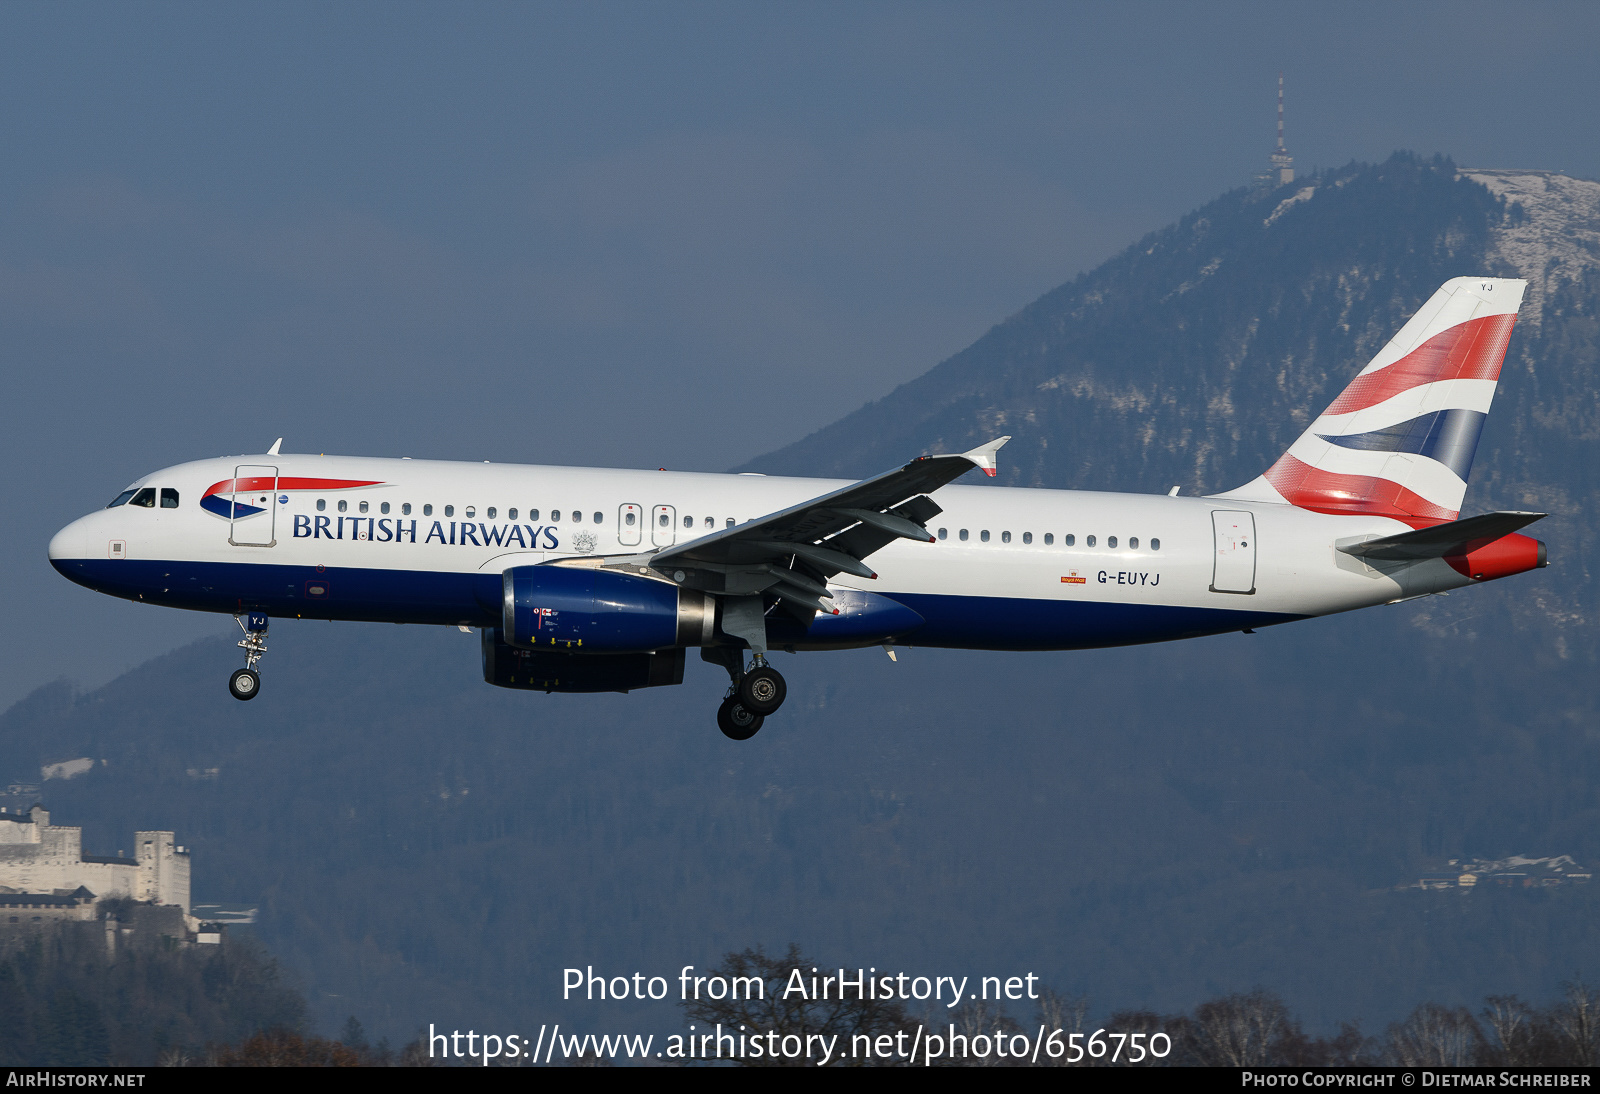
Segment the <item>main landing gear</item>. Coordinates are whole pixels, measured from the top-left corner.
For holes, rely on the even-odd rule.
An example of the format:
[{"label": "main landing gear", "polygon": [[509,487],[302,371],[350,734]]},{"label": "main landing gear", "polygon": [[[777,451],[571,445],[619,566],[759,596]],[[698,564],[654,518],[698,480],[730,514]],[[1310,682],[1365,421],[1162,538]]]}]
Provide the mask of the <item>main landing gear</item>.
[{"label": "main landing gear", "polygon": [[259,691],[260,679],[255,667],[265,654],[269,618],[263,613],[250,612],[244,617],[234,616],[246,636],[237,645],[246,651],[247,667],[235,671],[230,677],[228,687],[234,698],[244,701],[254,698]]},{"label": "main landing gear", "polygon": [[778,710],[786,697],[786,685],[782,676],[768,664],[761,653],[755,655],[747,671],[743,665],[743,651],[725,647],[702,649],[702,658],[722,665],[730,674],[730,687],[717,712],[718,728],[730,739],[742,741],[752,737],[761,729],[765,718]]}]

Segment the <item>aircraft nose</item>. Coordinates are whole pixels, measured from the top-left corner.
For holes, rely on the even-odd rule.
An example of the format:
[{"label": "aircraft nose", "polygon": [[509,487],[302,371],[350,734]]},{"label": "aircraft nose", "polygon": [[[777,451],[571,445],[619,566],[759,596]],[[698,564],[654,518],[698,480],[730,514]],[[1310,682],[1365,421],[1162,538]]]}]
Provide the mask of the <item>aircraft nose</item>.
[{"label": "aircraft nose", "polygon": [[50,540],[48,548],[48,557],[53,562],[86,558],[86,537],[83,519],[79,519],[59,530]]}]

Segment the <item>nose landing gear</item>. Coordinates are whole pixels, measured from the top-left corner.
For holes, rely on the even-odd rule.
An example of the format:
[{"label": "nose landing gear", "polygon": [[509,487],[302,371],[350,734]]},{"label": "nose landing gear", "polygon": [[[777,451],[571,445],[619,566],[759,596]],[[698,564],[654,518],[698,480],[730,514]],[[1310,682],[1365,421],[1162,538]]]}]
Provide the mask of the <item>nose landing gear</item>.
[{"label": "nose landing gear", "polygon": [[266,643],[269,619],[264,613],[250,612],[245,617],[235,616],[245,636],[237,645],[246,651],[247,663],[246,667],[235,671],[230,677],[228,687],[234,698],[244,701],[254,698],[259,691],[260,679],[255,667],[266,653]]}]

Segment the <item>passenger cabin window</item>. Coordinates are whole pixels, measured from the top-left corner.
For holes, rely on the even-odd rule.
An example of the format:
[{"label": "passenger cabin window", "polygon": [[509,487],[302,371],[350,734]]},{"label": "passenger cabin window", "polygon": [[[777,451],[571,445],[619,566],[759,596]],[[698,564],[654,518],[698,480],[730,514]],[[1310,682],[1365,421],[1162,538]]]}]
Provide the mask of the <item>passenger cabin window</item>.
[{"label": "passenger cabin window", "polygon": [[431,503],[428,503],[423,505],[423,516],[431,516],[433,513],[433,507]]},{"label": "passenger cabin window", "polygon": [[989,530],[985,529],[980,531],[980,540],[983,542],[990,542],[990,534]]},{"label": "passenger cabin window", "polygon": [[1129,540],[1129,545],[1130,549],[1138,550],[1139,545],[1139,541],[1137,537],[1131,537]]},{"label": "passenger cabin window", "polygon": [[1070,547],[1075,545],[1075,535],[1071,534],[1067,534],[1063,540],[1063,545]]},{"label": "passenger cabin window", "polygon": [[583,514],[581,510],[573,510],[571,513],[571,520],[575,523],[581,523],[583,519]]},{"label": "passenger cabin window", "polygon": [[659,515],[659,526],[664,528],[670,526],[670,516],[664,512]]},{"label": "passenger cabin window", "polygon": [[734,518],[726,518],[726,527],[731,528],[735,526],[735,522]]},{"label": "passenger cabin window", "polygon": [[127,504],[137,491],[129,489],[123,492],[116,497],[106,508],[112,508]]},{"label": "passenger cabin window", "polygon": [[390,513],[390,503],[384,502],[380,504],[380,514],[386,515]]},{"label": "passenger cabin window", "polygon": [[161,508],[165,508],[174,509],[179,507],[179,493],[176,489],[168,488],[162,488],[160,494],[160,504]]},{"label": "passenger cabin window", "polygon": [[1096,538],[1093,534],[1086,537],[1086,546],[1093,547],[1096,545]]},{"label": "passenger cabin window", "polygon": [[1108,548],[1116,548],[1118,544],[1118,539],[1114,536],[1110,536],[1107,541]]},{"label": "passenger cabin window", "polygon": [[550,520],[553,522],[559,522],[561,519],[561,511],[557,510],[552,510],[550,514]]},{"label": "passenger cabin window", "polygon": [[496,507],[488,507],[486,510],[486,518],[492,520],[497,519],[497,511]]},{"label": "passenger cabin window", "polygon": [[531,521],[538,521],[540,518],[540,512],[537,508],[529,509],[527,519]]},{"label": "passenger cabin window", "polygon": [[317,511],[325,511],[326,507],[326,499],[317,499],[315,507]]},{"label": "passenger cabin window", "polygon": [[1025,544],[1031,544],[1033,539],[1033,534],[1030,532],[1024,532],[1022,536],[1022,542]]},{"label": "passenger cabin window", "polygon": [[1002,543],[1011,543],[1011,531],[1002,531],[1001,538]]},{"label": "passenger cabin window", "polygon": [[[604,514],[598,511],[593,514],[593,522],[600,525],[604,520]],[[708,517],[708,523],[710,522]]]},{"label": "passenger cabin window", "polygon": [[465,517],[470,518],[474,518],[476,515],[476,511],[474,506],[468,506],[465,510]]},{"label": "passenger cabin window", "polygon": [[402,515],[410,515],[412,510],[411,503],[402,503],[401,510]]},{"label": "passenger cabin window", "polygon": [[633,527],[636,522],[636,515],[632,512],[626,512],[624,519],[625,525],[628,527]]},{"label": "passenger cabin window", "polygon": [[948,536],[948,530],[942,527],[938,529],[937,536],[939,540],[946,540]]},{"label": "passenger cabin window", "polygon": [[453,505],[447,505],[444,506],[444,515],[447,517],[454,517],[454,509]]},{"label": "passenger cabin window", "polygon": [[963,528],[959,530],[958,535],[959,540],[964,542],[969,539],[969,531]]},{"label": "passenger cabin window", "polygon": [[686,515],[683,519],[683,525],[686,529],[690,529],[693,527],[694,521],[693,517]]},{"label": "passenger cabin window", "polygon": [[137,491],[131,500],[129,504],[149,508],[153,508],[156,503],[156,493],[154,488],[144,488]]},{"label": "passenger cabin window", "polygon": [[518,519],[518,510],[515,506],[508,509],[507,519],[514,521]]},{"label": "passenger cabin window", "polygon": [[1044,545],[1052,545],[1054,541],[1054,537],[1052,533],[1045,533],[1043,539]]},{"label": "passenger cabin window", "polygon": [[1157,537],[1150,540],[1150,549],[1153,551],[1160,551],[1160,541]]},{"label": "passenger cabin window", "polygon": [[369,503],[365,501],[361,501],[358,505],[358,511],[364,514],[368,512],[369,508]]},{"label": "passenger cabin window", "polygon": [[337,508],[338,512],[343,513],[348,510],[348,502],[342,499],[337,502]]}]

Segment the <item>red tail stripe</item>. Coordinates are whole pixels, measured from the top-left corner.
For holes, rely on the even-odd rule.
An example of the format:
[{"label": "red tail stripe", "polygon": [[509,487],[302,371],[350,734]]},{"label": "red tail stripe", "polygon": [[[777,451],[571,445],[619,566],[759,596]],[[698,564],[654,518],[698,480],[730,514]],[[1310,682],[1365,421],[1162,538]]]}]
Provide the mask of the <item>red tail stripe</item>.
[{"label": "red tail stripe", "polygon": [[295,477],[283,477],[275,479],[271,476],[242,478],[237,480],[223,480],[209,487],[203,496],[209,496],[220,493],[270,491],[276,487],[282,490],[334,490],[382,484],[379,480],[347,480]]},{"label": "red tail stripe", "polygon": [[1498,379],[1516,314],[1505,314],[1480,317],[1452,327],[1430,338],[1404,357],[1381,370],[1357,377],[1333,402],[1323,414],[1345,414],[1373,406],[1421,384],[1450,379]]},{"label": "red tail stripe", "polygon": [[1393,481],[1372,476],[1333,473],[1311,466],[1286,453],[1266,472],[1265,477],[1291,504],[1313,511],[1340,515],[1356,513],[1388,516],[1401,519],[1420,518],[1439,520],[1455,520],[1459,513],[1439,506]]}]

